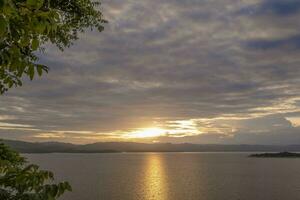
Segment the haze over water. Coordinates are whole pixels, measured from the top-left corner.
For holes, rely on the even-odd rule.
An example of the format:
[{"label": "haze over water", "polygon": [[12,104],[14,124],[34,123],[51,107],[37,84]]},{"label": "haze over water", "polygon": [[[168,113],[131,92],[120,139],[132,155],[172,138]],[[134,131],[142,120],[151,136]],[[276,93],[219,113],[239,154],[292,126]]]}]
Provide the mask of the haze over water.
[{"label": "haze over water", "polygon": [[161,200],[180,200],[184,199],[199,200],[213,200],[217,199],[244,200],[272,200],[297,199],[300,195],[300,176],[299,172],[300,164],[300,159],[269,159],[249,158],[247,153],[118,153],[114,154],[34,154],[26,155],[30,161],[40,165],[44,169],[52,170],[55,173],[57,180],[66,180],[70,182],[73,187],[73,192],[63,196],[62,200]]}]

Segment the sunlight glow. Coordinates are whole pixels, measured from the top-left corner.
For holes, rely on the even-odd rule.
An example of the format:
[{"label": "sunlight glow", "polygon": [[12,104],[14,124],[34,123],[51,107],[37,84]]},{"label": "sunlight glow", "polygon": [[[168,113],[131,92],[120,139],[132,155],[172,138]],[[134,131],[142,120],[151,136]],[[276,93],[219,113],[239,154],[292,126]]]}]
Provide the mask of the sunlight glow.
[{"label": "sunlight glow", "polygon": [[286,119],[291,122],[292,126],[295,127],[300,127],[300,117],[287,117]]},{"label": "sunlight glow", "polygon": [[138,130],[134,132],[130,133],[129,137],[134,138],[149,138],[162,136],[166,134],[166,130],[159,128],[156,127],[152,128],[147,128]]}]

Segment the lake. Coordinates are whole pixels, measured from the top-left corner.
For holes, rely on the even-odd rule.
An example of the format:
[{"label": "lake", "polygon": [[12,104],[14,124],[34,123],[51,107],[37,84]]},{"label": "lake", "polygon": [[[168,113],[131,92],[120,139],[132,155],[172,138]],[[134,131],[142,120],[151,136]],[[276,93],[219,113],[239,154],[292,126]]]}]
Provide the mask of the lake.
[{"label": "lake", "polygon": [[73,192],[65,194],[60,200],[186,200],[287,200],[300,199],[300,159],[276,158],[249,158],[247,153],[113,153],[109,154],[25,154],[30,162],[40,165],[42,169],[50,170],[54,172],[57,180],[66,180],[70,182],[73,188]]}]

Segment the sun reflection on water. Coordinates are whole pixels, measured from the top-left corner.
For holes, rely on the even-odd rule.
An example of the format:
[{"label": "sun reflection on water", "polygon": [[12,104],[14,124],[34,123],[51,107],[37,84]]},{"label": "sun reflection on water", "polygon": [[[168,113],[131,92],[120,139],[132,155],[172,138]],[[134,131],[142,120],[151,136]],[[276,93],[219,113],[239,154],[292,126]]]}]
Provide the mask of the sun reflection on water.
[{"label": "sun reflection on water", "polygon": [[162,156],[157,154],[149,154],[147,160],[145,172],[146,172],[145,177],[145,186],[144,190],[145,192],[145,200],[166,200],[168,199],[168,195],[167,190],[168,189],[166,179],[165,168]]}]

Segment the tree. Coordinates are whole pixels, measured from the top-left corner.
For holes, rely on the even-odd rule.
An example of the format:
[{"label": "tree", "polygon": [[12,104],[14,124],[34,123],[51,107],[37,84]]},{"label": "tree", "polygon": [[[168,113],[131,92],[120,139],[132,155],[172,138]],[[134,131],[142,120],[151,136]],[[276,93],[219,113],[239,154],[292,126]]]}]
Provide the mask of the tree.
[{"label": "tree", "polygon": [[68,182],[63,182],[56,184],[49,184],[53,179],[53,174],[48,171],[39,170],[39,167],[36,165],[27,165],[27,161],[16,152],[12,150],[8,147],[1,143],[0,146],[0,199],[11,200],[55,200],[60,196],[66,191],[71,191],[71,187]]},{"label": "tree", "polygon": [[0,94],[2,94],[10,88],[14,86],[22,86],[22,76],[27,76],[32,80],[36,73],[41,76],[44,72],[48,72],[48,67],[38,63],[37,51],[43,51],[43,45],[47,43],[55,44],[61,50],[70,46],[78,37],[78,33],[83,32],[88,28],[95,29],[101,32],[103,29],[103,24],[107,22],[104,20],[101,12],[96,8],[101,4],[98,2],[93,2],[90,0],[0,0]]},{"label": "tree", "polygon": [[[57,46],[61,50],[72,45],[74,41],[78,39],[78,34],[85,31],[87,28],[96,29],[101,32],[106,21],[104,20],[101,12],[96,8],[101,4],[98,2],[93,2],[90,0],[0,0],[0,94],[2,94],[12,87],[22,85],[22,77],[27,76],[32,80],[36,73],[41,76],[44,72],[48,72],[48,67],[39,63],[38,60],[37,52],[43,52],[43,46],[47,43],[51,43]],[[49,184],[53,179],[52,172],[40,170],[38,166],[28,164],[25,159],[16,152],[5,146],[0,140],[0,199],[11,200],[55,200],[66,191],[71,191],[70,185],[66,182],[55,184]]]}]

